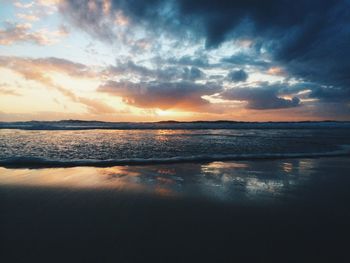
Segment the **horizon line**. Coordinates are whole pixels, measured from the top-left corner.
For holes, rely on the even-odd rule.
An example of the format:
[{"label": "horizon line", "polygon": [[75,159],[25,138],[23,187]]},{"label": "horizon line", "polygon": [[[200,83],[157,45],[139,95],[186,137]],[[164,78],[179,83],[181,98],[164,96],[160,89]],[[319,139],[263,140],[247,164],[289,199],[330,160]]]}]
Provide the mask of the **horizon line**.
[{"label": "horizon line", "polygon": [[245,121],[227,120],[223,119],[215,120],[204,120],[182,121],[174,120],[152,121],[108,121],[92,120],[70,119],[63,119],[59,120],[40,120],[18,121],[0,121],[0,123],[15,123],[42,122],[83,122],[87,123],[89,122],[112,123],[216,123],[220,122],[235,123],[306,123],[315,122],[313,123],[320,122],[350,122],[350,120],[327,120],[329,119],[321,120],[314,120],[292,121]]}]

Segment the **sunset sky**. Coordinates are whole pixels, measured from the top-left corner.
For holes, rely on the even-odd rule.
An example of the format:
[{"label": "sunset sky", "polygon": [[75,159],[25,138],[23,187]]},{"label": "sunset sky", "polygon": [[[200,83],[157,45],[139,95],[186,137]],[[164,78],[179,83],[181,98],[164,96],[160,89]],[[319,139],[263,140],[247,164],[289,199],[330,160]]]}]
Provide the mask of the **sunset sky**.
[{"label": "sunset sky", "polygon": [[0,0],[0,121],[78,119],[112,121],[208,120],[271,121],[323,120],[327,119],[350,120],[350,1],[297,0],[293,1],[261,0],[214,1],[206,0],[191,1],[181,0],[49,0],[20,1]]}]

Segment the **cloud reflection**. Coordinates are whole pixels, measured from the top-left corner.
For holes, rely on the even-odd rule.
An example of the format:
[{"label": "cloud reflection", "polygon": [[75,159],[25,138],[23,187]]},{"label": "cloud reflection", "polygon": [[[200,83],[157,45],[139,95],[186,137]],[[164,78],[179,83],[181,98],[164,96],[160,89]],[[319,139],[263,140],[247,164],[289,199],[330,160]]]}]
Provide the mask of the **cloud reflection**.
[{"label": "cloud reflection", "polygon": [[0,168],[0,186],[53,187],[69,188],[77,190],[82,189],[106,189],[123,192],[152,194],[156,196],[169,197],[180,197],[203,198],[228,202],[247,200],[274,200],[291,194],[293,190],[307,183],[311,177],[313,169],[319,165],[318,160],[303,159],[299,160],[246,161],[236,162],[214,162],[206,164],[193,164],[189,163],[183,164],[138,166],[120,166],[104,168],[86,167],[43,169],[10,169]]}]

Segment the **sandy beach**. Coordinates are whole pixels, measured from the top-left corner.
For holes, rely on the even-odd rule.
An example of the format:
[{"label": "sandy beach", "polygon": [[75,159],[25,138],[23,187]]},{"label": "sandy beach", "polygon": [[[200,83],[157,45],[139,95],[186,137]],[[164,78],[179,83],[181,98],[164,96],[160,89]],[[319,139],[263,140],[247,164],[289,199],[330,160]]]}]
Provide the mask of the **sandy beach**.
[{"label": "sandy beach", "polygon": [[168,262],[226,262],[254,260],[258,262],[269,262],[273,260],[281,262],[341,262],[345,260],[350,231],[350,191],[350,170],[348,157],[333,158],[224,162],[143,166],[132,166],[101,168],[85,167],[42,169],[0,169],[1,253],[2,262],[149,262],[153,261]]},{"label": "sandy beach", "polygon": [[350,263],[350,0],[286,0],[280,1],[236,0],[0,0],[0,263],[85,263],[182,262],[201,263],[304,263]]}]

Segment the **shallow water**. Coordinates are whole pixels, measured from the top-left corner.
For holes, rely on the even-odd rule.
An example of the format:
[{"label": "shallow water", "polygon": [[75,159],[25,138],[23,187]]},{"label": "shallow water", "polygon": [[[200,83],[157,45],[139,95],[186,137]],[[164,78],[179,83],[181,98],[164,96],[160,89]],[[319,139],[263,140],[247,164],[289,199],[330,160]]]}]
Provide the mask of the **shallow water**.
[{"label": "shallow water", "polygon": [[123,193],[142,194],[168,198],[186,198],[205,199],[222,202],[263,201],[270,201],[277,202],[299,198],[300,192],[308,192],[314,186],[314,182],[319,182],[321,178],[324,184],[330,183],[349,172],[348,157],[340,158],[267,160],[230,162],[192,163],[164,165],[128,166],[118,166],[105,168],[91,167],[58,168],[40,169],[12,169],[0,168],[0,187],[29,187],[60,188],[77,190],[88,189],[105,190]]}]

